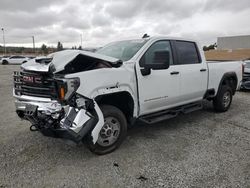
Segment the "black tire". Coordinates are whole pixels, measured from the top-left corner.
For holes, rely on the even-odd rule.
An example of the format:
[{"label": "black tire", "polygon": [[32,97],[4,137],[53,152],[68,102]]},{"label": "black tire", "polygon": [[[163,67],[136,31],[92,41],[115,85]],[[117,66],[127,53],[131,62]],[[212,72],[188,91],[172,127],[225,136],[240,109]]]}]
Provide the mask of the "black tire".
[{"label": "black tire", "polygon": [[26,63],[28,61],[23,61],[22,64]]},{"label": "black tire", "polygon": [[232,102],[233,94],[231,93],[233,93],[231,88],[227,85],[223,85],[219,90],[216,96],[213,101],[213,105],[215,110],[218,112],[225,112],[229,109]]},{"label": "black tire", "polygon": [[5,65],[9,64],[7,60],[3,60],[2,63],[4,65]]},{"label": "black tire", "polygon": [[[98,141],[94,144],[93,144],[91,136],[88,137],[87,141],[87,145],[91,152],[92,152],[99,155],[103,155],[111,152],[118,148],[126,137],[127,131],[127,121],[125,116],[121,110],[114,106],[108,105],[104,105],[100,107],[103,113],[105,121],[106,120],[112,118],[116,120],[119,125],[120,130],[118,135],[115,136],[117,137],[116,140],[112,144],[104,146],[103,144],[105,144],[100,140],[104,140],[103,136],[101,136],[103,130],[104,132],[105,135],[108,130],[106,128],[106,132],[105,131],[105,127],[103,127],[99,135]],[[115,131],[111,133],[111,134],[115,134]],[[106,125],[110,126],[108,123],[104,125]]]}]

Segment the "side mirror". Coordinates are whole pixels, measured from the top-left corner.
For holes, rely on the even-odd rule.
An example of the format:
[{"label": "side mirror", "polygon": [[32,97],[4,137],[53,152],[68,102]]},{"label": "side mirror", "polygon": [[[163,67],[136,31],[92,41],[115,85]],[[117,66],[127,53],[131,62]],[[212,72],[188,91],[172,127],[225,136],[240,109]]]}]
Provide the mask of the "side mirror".
[{"label": "side mirror", "polygon": [[144,55],[140,61],[140,66],[142,66],[141,72],[143,76],[148,75],[151,73],[151,69],[156,70],[164,69],[168,69],[170,65],[170,55],[169,51],[155,51],[154,54],[153,58],[152,63],[146,63],[145,57]]},{"label": "side mirror", "polygon": [[145,67],[141,69],[140,70],[142,75],[145,76],[151,74],[151,69],[149,68],[145,68]]}]

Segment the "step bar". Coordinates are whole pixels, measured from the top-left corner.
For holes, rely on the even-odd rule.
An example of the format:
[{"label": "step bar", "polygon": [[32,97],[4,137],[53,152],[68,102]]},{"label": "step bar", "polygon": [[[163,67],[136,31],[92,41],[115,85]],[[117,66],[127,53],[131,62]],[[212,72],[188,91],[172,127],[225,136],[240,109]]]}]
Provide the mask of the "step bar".
[{"label": "step bar", "polygon": [[200,102],[189,103],[191,104],[184,105],[177,107],[176,107],[169,109],[157,112],[152,114],[146,115],[139,117],[139,120],[143,122],[148,124],[152,124],[160,122],[171,118],[175,117],[180,114],[185,114],[198,110],[202,109],[203,107],[202,101],[198,101]]}]

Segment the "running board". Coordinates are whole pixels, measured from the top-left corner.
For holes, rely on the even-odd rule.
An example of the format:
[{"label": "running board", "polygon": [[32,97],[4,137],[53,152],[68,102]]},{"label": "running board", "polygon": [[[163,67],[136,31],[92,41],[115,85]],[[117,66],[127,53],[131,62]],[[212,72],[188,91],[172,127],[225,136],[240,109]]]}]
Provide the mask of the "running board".
[{"label": "running board", "polygon": [[145,123],[150,124],[158,123],[159,122],[175,117],[180,114],[186,114],[194,111],[199,110],[203,108],[202,102],[200,101],[201,102],[192,103],[185,105],[173,108],[166,110],[161,111],[151,114],[142,116],[138,119]]}]

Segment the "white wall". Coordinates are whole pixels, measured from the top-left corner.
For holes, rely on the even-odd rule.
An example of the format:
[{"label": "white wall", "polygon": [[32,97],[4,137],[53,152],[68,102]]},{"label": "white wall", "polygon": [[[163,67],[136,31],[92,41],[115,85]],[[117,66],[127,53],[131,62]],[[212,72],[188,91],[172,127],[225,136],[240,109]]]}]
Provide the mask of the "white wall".
[{"label": "white wall", "polygon": [[245,35],[247,36],[240,36],[224,37],[218,37],[217,40],[217,48],[218,50],[233,49],[233,50],[238,49],[250,49],[250,35]]}]

